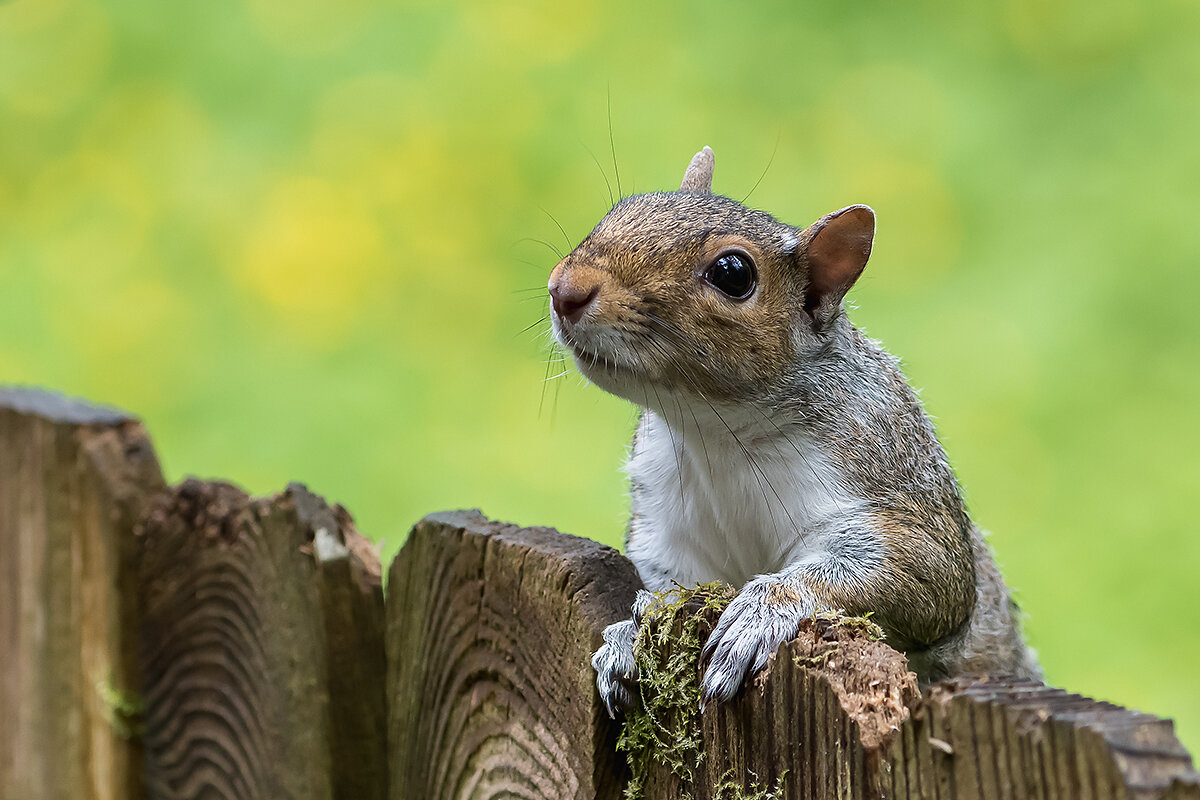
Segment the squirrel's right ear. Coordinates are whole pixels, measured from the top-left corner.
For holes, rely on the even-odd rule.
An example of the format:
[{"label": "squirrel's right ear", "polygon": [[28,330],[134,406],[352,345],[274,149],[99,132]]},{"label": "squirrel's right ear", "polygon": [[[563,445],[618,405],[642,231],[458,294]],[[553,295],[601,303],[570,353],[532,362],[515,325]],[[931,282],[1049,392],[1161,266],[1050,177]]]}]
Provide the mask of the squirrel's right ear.
[{"label": "squirrel's right ear", "polygon": [[829,214],[811,226],[808,231],[807,259],[809,272],[804,307],[819,328],[835,316],[845,294],[856,281],[865,267],[871,252],[875,228],[875,213],[867,205],[854,205]]},{"label": "squirrel's right ear", "polygon": [[711,194],[711,184],[713,176],[715,163],[714,154],[710,147],[704,146],[691,160],[681,183],[680,191],[701,194]]}]

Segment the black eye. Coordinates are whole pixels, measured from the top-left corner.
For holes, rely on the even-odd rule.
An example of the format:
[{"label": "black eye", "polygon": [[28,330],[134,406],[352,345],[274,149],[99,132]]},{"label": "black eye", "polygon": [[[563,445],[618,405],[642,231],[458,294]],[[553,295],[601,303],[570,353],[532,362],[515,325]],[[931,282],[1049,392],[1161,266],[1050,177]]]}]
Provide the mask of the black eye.
[{"label": "black eye", "polygon": [[748,256],[737,253],[726,253],[717,258],[707,270],[704,276],[707,281],[721,292],[736,300],[746,300],[756,287],[757,277],[753,263]]}]

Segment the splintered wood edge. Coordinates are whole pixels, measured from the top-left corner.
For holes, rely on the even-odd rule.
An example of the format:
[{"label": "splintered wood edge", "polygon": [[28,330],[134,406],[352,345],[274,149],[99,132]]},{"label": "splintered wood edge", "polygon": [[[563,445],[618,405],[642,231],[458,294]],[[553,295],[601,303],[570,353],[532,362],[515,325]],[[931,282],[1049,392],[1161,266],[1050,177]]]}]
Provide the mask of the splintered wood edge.
[{"label": "splintered wood edge", "polygon": [[376,546],[358,531],[349,512],[342,506],[328,503],[323,496],[312,492],[304,483],[292,482],[282,491],[271,495],[253,496],[238,485],[224,481],[187,477],[178,484],[169,487],[156,498],[139,525],[139,534],[154,525],[161,525],[168,515],[186,510],[188,502],[208,501],[195,506],[196,516],[189,521],[197,531],[205,530],[212,536],[218,532],[210,525],[238,510],[252,511],[262,519],[273,511],[294,510],[298,527],[305,535],[305,541],[297,544],[318,563],[331,562],[347,559],[355,561],[368,577],[381,584],[382,569]]},{"label": "splintered wood edge", "polygon": [[55,423],[91,425],[111,425],[127,422],[138,421],[136,417],[118,408],[35,387],[0,384],[0,408],[8,409],[20,414],[39,417]]},{"label": "splintered wood edge", "polygon": [[303,483],[291,482],[283,493],[259,501],[277,505],[282,499],[290,499],[294,505],[298,520],[312,538],[313,555],[320,564],[345,560],[354,561],[363,571],[362,575],[356,574],[355,579],[364,578],[374,586],[382,586],[382,568],[377,547],[356,528],[351,514],[339,504],[330,505],[322,496],[314,493]]},{"label": "splintered wood edge", "polygon": [[771,680],[771,672],[782,669],[781,659],[786,659],[793,667],[809,671],[824,681],[837,699],[843,711],[855,724],[861,745],[867,750],[877,750],[886,744],[899,730],[921,699],[916,675],[909,668],[906,656],[870,634],[855,618],[829,620],[817,618],[804,620],[795,636],[772,656],[767,669],[757,681],[764,686]]}]

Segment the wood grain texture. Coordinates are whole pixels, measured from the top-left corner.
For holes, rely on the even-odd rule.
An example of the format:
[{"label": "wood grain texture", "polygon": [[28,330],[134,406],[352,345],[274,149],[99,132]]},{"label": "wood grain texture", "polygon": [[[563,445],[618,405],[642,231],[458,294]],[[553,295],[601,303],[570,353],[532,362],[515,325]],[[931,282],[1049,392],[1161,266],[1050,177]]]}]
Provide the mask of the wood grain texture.
[{"label": "wood grain texture", "polygon": [[341,508],[332,508],[297,484],[274,498],[254,500],[228,484],[187,481],[159,499],[147,513],[141,527],[141,646],[146,702],[145,733],[147,786],[151,798],[370,800],[385,796],[386,784],[382,595],[378,559]]},{"label": "wood grain texture", "polygon": [[631,564],[611,548],[542,528],[523,529],[489,521],[475,511],[431,515],[417,524],[390,569],[387,613],[389,748],[392,758],[391,799],[496,798],[619,798],[624,781],[623,759],[614,752],[616,730],[601,707],[589,661],[607,624],[626,617],[640,582]]},{"label": "wood grain texture", "polygon": [[32,389],[0,388],[0,646],[3,666],[0,673],[0,798],[7,800],[79,798],[86,800],[137,800],[142,797],[136,647],[137,617],[133,527],[148,499],[164,486],[157,460],[142,425],[123,412]]},{"label": "wood grain texture", "polygon": [[[886,750],[893,780],[885,796],[916,798],[1161,798],[1176,779],[1186,780],[1193,762],[1176,738],[1170,721],[1027,681],[962,679],[934,686],[915,709],[909,723],[914,735],[895,738]],[[928,756],[923,756],[922,743],[933,743]],[[904,773],[910,776],[904,785],[897,776]]]}]

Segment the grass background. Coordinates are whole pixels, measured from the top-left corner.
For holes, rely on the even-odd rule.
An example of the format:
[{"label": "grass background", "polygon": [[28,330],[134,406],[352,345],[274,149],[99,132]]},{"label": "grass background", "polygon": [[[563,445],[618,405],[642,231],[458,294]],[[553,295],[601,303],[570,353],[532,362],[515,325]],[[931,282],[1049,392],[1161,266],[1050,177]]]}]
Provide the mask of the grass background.
[{"label": "grass background", "polygon": [[284,0],[9,0],[0,4],[0,380],[44,385],[133,409],[147,421],[169,477],[220,476],[265,494],[296,478],[348,507],[389,558],[423,512],[477,505],[494,517],[620,542],[626,503],[619,463],[635,417],[630,408],[569,376],[550,383],[543,405],[544,326],[521,332],[545,312],[537,293],[565,243],[550,213],[577,242],[607,210],[614,152],[624,192],[675,187],[690,155],[706,143],[717,151],[716,190],[741,198],[767,170],[749,202],[798,225],[851,202],[871,203],[880,217],[874,258],[853,296],[854,320],[900,355],[934,416],[968,496],[1029,616],[1028,629],[1053,683],[1176,718],[1185,743],[1200,749],[1200,541],[1194,514],[1200,487],[1200,319],[1197,315],[1200,183],[1200,6],[1187,1],[945,3],[477,3]]}]

